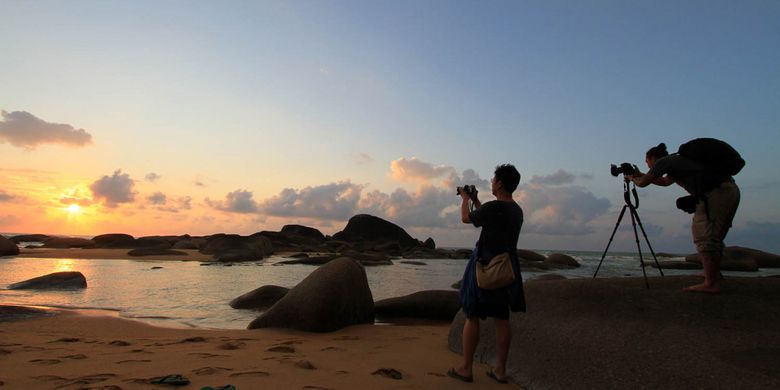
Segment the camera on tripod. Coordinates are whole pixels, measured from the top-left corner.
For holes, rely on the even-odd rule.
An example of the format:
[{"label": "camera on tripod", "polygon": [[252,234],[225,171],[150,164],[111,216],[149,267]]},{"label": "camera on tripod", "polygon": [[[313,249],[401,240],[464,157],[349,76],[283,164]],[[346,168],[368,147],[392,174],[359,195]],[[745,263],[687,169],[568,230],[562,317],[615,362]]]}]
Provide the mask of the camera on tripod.
[{"label": "camera on tripod", "polygon": [[635,175],[640,171],[636,165],[630,163],[624,162],[619,165],[611,164],[610,168],[610,172],[613,177],[617,177],[619,174],[630,175]]},{"label": "camera on tripod", "polygon": [[456,195],[460,196],[462,192],[470,196],[472,196],[477,193],[477,188],[473,185],[465,185],[462,187],[457,187],[456,190]]}]

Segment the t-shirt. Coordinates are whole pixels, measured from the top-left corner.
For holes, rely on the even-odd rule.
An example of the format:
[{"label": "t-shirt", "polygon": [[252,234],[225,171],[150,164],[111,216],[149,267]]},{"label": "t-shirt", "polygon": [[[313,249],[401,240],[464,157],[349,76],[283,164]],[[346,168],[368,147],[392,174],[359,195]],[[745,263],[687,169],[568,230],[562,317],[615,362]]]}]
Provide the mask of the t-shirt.
[{"label": "t-shirt", "polygon": [[476,227],[482,227],[478,244],[483,249],[493,254],[497,254],[509,250],[513,250],[516,248],[519,235],[523,221],[523,212],[520,206],[514,201],[510,202],[496,200],[485,203],[479,208],[469,213],[469,217],[472,223]]},{"label": "t-shirt", "polygon": [[704,171],[704,165],[698,162],[677,154],[672,154],[658,159],[653,167],[647,172],[657,177],[661,177],[667,175],[690,194],[695,196],[697,191],[706,192],[723,182],[729,180],[733,180],[730,176],[718,175]]}]

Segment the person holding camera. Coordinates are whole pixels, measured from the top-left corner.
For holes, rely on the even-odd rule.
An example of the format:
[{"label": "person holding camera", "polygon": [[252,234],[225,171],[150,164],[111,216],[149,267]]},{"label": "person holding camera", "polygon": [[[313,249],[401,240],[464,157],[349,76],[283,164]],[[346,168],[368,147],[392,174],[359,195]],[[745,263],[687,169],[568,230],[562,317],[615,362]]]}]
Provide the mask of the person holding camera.
[{"label": "person holding camera", "polygon": [[721,289],[721,280],[720,266],[723,255],[724,245],[723,241],[731,225],[740,201],[740,192],[732,176],[707,170],[701,162],[693,160],[677,153],[669,155],[665,144],[662,143],[646,151],[646,162],[649,169],[647,174],[637,171],[630,175],[625,175],[627,180],[632,180],[638,187],[645,187],[650,184],[666,186],[676,183],[686,190],[691,195],[678,199],[678,208],[693,214],[692,227],[693,240],[704,270],[704,279],[703,283],[687,287],[683,290],[694,292],[719,293]]},{"label": "person holding camera", "polygon": [[[479,201],[477,189],[472,186],[459,187],[457,191],[461,198],[461,218],[463,223],[471,224],[481,229],[479,239],[465,270],[460,290],[460,302],[466,318],[462,333],[463,355],[463,365],[448,371],[448,376],[467,382],[473,382],[472,368],[474,353],[479,340],[480,330],[480,319],[493,318],[496,330],[496,366],[485,374],[500,383],[507,383],[506,366],[511,338],[511,329],[509,319],[510,311],[525,311],[526,307],[516,247],[523,220],[523,210],[513,199],[512,194],[519,184],[521,174],[510,163],[496,167],[491,183],[491,192],[497,199],[483,204]],[[477,262],[486,266],[502,257],[505,262],[507,255],[511,265],[510,276],[513,280],[501,288],[485,289],[479,287],[477,281]],[[473,204],[473,211],[468,204]]]}]

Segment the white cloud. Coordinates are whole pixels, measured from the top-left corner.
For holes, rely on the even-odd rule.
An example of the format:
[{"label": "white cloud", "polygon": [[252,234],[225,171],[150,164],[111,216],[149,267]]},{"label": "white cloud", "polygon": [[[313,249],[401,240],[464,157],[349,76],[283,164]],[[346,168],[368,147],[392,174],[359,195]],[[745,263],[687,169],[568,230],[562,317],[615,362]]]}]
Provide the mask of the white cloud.
[{"label": "white cloud", "polygon": [[3,119],[0,123],[0,142],[7,142],[14,146],[23,148],[31,151],[41,144],[60,144],[75,147],[81,147],[92,143],[92,136],[83,129],[76,129],[72,126],[67,124],[49,123],[25,111],[16,111],[12,112],[0,111]]},{"label": "white cloud", "polygon": [[607,198],[598,198],[585,188],[577,186],[561,186],[549,187],[542,185],[532,184],[519,187],[516,198],[525,211],[525,219],[523,231],[541,234],[582,235],[595,232],[592,222],[609,210],[611,203]]},{"label": "white cloud", "polygon": [[113,208],[118,206],[118,204],[132,202],[135,198],[136,193],[133,189],[135,183],[128,174],[123,174],[121,170],[117,170],[110,176],[104,176],[93,183],[90,187],[94,199],[98,200],[102,199],[107,207]]},{"label": "white cloud", "polygon": [[235,191],[231,192],[226,195],[226,200],[222,201],[213,201],[207,198],[205,200],[207,204],[214,208],[222,211],[238,213],[254,213],[258,211],[258,204],[253,198],[253,193],[249,191],[239,189]]},{"label": "white cloud", "polygon": [[319,186],[308,187],[298,190],[287,188],[283,190],[277,195],[265,200],[262,204],[261,210],[268,215],[280,217],[302,217],[324,219],[346,220],[355,214],[364,186],[344,181]]},{"label": "white cloud", "polygon": [[401,182],[420,182],[427,183],[439,178],[448,178],[456,174],[456,170],[450,166],[441,165],[437,166],[427,162],[420,160],[415,157],[409,159],[401,158],[391,161],[390,176],[395,180]]},{"label": "white cloud", "polygon": [[146,180],[150,182],[156,182],[159,178],[160,180],[161,176],[153,172],[149,173],[145,176],[145,178]]},{"label": "white cloud", "polygon": [[569,184],[573,183],[575,179],[574,175],[560,168],[559,170],[550,175],[542,176],[533,176],[529,182],[533,184],[548,185],[558,185]]}]

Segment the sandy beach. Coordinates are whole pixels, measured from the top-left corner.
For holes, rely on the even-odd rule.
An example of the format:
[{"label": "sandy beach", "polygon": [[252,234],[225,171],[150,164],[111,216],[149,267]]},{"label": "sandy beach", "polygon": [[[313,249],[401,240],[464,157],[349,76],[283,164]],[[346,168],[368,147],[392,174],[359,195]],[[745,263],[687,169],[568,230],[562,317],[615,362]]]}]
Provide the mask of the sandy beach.
[{"label": "sandy beach", "polygon": [[[108,316],[62,311],[56,315],[0,322],[0,364],[4,368],[0,374],[0,383],[9,388],[94,388],[129,389],[172,388],[168,386],[148,384],[150,378],[171,374],[181,374],[191,381],[191,385],[180,387],[187,389],[233,384],[240,389],[363,389],[367,388],[402,389],[467,389],[475,386],[455,381],[445,375],[446,369],[460,362],[460,356],[447,349],[448,324],[432,326],[354,326],[330,333],[308,333],[289,330],[217,330],[161,328],[134,321]],[[480,388],[512,388],[491,382],[489,378],[479,375],[474,379]],[[402,379],[393,379],[375,372],[389,368],[400,373]],[[477,365],[474,372],[487,371],[487,366]]]}]

